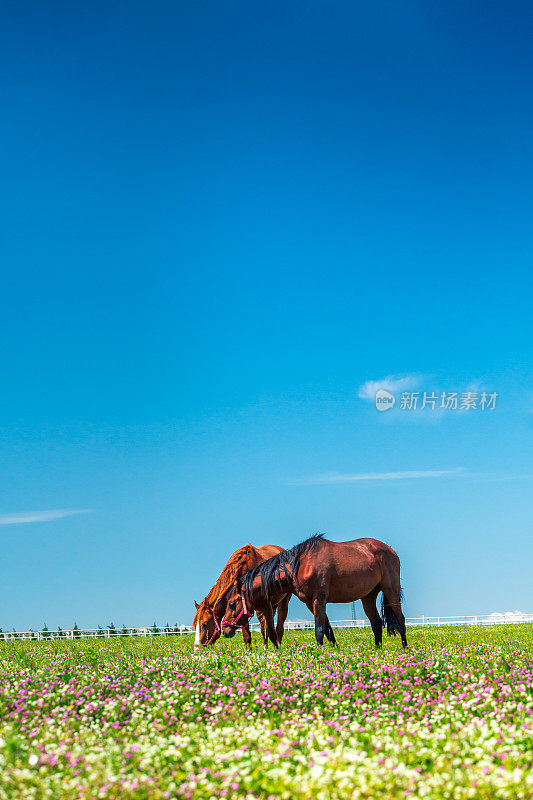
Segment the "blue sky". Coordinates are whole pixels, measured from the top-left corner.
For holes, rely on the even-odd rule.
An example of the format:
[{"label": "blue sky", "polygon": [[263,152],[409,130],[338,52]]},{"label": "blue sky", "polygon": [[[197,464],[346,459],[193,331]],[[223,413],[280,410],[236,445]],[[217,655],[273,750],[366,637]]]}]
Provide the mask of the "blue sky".
[{"label": "blue sky", "polygon": [[[0,445],[1,628],[189,621],[231,551],[246,542],[290,545],[319,530],[336,541],[370,535],[392,544],[402,557],[407,615],[533,611],[531,518],[533,409],[531,296],[533,121],[532,10],[528,3],[268,3],[7,4],[2,25],[2,241]],[[440,412],[375,411],[369,380],[396,390],[498,392],[496,409]],[[293,599],[289,616],[303,617],[303,607]],[[349,608],[334,607],[330,616],[349,616]]]}]

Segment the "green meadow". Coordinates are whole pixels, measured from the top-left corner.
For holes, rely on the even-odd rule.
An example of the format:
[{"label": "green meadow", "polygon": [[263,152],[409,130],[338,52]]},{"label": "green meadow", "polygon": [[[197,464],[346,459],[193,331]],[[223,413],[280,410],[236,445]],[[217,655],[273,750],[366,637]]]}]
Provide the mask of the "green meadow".
[{"label": "green meadow", "polygon": [[338,798],[533,798],[533,625],[409,629],[409,650],[403,651],[397,638],[385,638],[382,650],[374,651],[369,630],[338,630],[339,647],[316,648],[312,631],[287,632],[280,651],[265,650],[256,634],[251,652],[237,638],[194,653],[192,635],[154,637],[0,642],[0,798],[116,799],[225,798],[308,800]]}]

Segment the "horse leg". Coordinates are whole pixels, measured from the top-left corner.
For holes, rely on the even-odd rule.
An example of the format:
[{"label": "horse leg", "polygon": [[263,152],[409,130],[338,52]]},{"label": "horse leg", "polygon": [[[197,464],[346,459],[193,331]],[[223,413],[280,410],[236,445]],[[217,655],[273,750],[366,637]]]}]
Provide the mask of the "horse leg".
[{"label": "horse leg", "polygon": [[325,633],[325,634],[328,640],[335,646],[336,646],[336,641],[334,633],[328,617],[326,613],[325,620],[326,624]]},{"label": "horse leg", "polygon": [[277,614],[276,631],[278,643],[281,643],[283,637],[284,631],[284,623],[287,617],[290,595],[288,595],[281,600],[277,607]]},{"label": "horse leg", "polygon": [[273,619],[273,614],[272,617],[267,619],[267,630],[268,636],[276,649],[279,647],[276,630]]},{"label": "horse leg", "polygon": [[388,634],[393,635],[398,631],[401,637],[402,645],[404,648],[408,647],[406,632],[405,618],[401,606],[401,597],[400,592],[396,593],[389,587],[383,589],[383,612],[387,627]]},{"label": "horse leg", "polygon": [[[327,639],[334,645],[336,645],[336,641],[333,630],[329,621],[327,614],[325,612],[324,616],[325,620],[324,627],[324,633]],[[316,604],[310,602],[306,603],[306,605],[314,616],[314,609]],[[315,634],[316,632],[316,618],[315,620]],[[325,610],[325,603],[324,608]],[[318,638],[317,641],[318,644]]]},{"label": "horse leg", "polygon": [[370,622],[374,636],[376,648],[380,648],[382,644],[382,631],[383,623],[376,606],[376,599],[379,592],[379,587],[375,587],[366,597],[362,598],[362,602],[363,608]]},{"label": "horse leg", "polygon": [[243,625],[242,630],[244,643],[249,647],[247,648],[251,648],[251,633],[248,621]]},{"label": "horse leg", "polygon": [[268,649],[268,637],[266,620],[264,616],[260,611],[256,611],[258,619],[260,623],[260,628],[265,648]]},{"label": "horse leg", "polygon": [[266,630],[268,637],[273,644],[275,648],[278,648],[278,640],[275,626],[274,625],[274,613],[271,605],[269,604],[262,607],[262,613],[264,617],[265,621]]},{"label": "horse leg", "polygon": [[381,588],[383,592],[383,610],[384,620],[387,626],[388,635],[394,635],[397,631],[400,633],[402,644],[404,648],[408,647],[406,632],[405,618],[401,606],[401,592],[399,564],[384,564],[383,575],[381,583]]},{"label": "horse leg", "polygon": [[326,600],[322,597],[315,597],[313,601],[313,611],[315,623],[315,635],[318,646],[323,646],[324,637],[326,630]]}]

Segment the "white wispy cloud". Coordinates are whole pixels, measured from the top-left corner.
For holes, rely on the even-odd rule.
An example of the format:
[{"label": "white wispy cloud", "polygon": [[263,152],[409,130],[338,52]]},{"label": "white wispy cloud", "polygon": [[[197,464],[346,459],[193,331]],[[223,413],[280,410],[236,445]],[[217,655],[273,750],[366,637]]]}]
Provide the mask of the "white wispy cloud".
[{"label": "white wispy cloud", "polygon": [[54,510],[30,511],[13,513],[0,515],[0,525],[25,524],[30,523],[51,521],[78,514],[90,513],[93,509],[56,509]]},{"label": "white wispy cloud", "polygon": [[358,473],[354,474],[344,473],[325,473],[313,476],[307,476],[291,479],[286,482],[290,485],[313,485],[343,483],[365,481],[382,481],[437,478],[446,477],[462,474],[466,474],[461,466],[453,469],[429,470],[416,470],[389,472],[367,473]]},{"label": "white wispy cloud", "polygon": [[416,389],[421,385],[424,379],[424,375],[414,374],[404,376],[390,375],[377,380],[369,380],[363,383],[360,387],[358,393],[359,398],[374,401],[377,390],[383,389],[393,393],[405,391],[409,389]]}]

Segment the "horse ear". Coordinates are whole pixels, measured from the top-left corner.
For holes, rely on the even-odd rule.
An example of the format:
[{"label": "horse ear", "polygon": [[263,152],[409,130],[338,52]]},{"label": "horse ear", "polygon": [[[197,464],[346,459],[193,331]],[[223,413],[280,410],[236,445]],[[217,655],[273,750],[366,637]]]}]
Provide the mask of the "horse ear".
[{"label": "horse ear", "polygon": [[234,582],[234,589],[236,593],[240,593],[242,588],[242,583],[241,579],[237,577]]},{"label": "horse ear", "polygon": [[194,602],[195,608],[198,610],[200,606],[195,600]]}]

